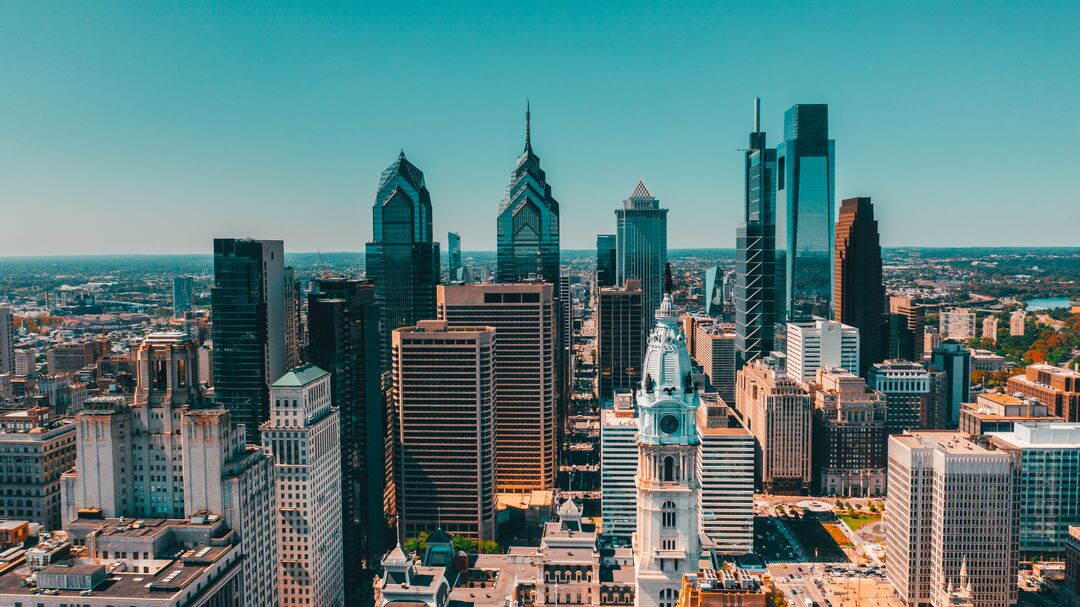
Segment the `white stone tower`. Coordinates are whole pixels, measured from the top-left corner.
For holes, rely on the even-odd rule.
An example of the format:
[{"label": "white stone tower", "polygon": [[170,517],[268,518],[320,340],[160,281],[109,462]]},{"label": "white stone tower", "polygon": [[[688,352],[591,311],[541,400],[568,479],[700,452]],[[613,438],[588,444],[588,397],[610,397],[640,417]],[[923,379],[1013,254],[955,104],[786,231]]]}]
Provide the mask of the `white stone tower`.
[{"label": "white stone tower", "polygon": [[691,375],[691,366],[684,337],[678,327],[670,297],[666,294],[656,314],[656,324],[650,336],[643,367],[645,376],[637,393],[639,413],[637,496],[637,525],[633,540],[637,588],[635,599],[636,607],[675,607],[683,574],[697,572],[701,548],[698,511],[700,483],[697,477],[698,437],[696,415],[699,400]]}]

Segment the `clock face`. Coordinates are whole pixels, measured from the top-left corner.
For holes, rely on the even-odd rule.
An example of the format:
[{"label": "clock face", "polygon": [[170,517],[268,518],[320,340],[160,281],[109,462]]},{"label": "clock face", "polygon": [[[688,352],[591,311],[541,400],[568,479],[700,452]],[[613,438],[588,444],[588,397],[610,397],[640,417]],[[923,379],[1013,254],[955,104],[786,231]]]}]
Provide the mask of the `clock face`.
[{"label": "clock face", "polygon": [[677,416],[669,414],[660,418],[658,426],[661,431],[666,434],[674,434],[679,430],[680,422]]}]

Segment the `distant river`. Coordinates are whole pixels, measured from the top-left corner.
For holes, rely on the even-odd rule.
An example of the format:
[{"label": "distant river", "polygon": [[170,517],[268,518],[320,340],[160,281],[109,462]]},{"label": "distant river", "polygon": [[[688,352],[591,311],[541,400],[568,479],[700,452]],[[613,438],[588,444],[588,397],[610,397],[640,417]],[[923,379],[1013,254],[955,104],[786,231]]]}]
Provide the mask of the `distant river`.
[{"label": "distant river", "polygon": [[1030,312],[1050,310],[1056,308],[1066,308],[1070,307],[1070,302],[1069,298],[1060,297],[1058,298],[1041,298],[1031,299],[1027,301],[1026,311]]}]

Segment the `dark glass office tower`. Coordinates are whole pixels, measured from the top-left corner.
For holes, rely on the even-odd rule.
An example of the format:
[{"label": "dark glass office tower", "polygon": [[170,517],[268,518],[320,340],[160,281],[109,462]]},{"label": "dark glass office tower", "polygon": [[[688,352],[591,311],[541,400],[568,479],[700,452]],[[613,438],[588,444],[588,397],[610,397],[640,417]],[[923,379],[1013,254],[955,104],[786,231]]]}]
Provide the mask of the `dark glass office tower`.
[{"label": "dark glass office tower", "polygon": [[597,312],[596,316],[597,340],[598,397],[602,408],[611,408],[615,393],[633,391],[641,379],[641,371],[647,344],[640,330],[644,317],[643,296],[640,280],[630,279],[621,287],[600,289],[597,294]]},{"label": "dark glass office tower", "polygon": [[786,275],[785,311],[788,321],[817,316],[829,318],[831,313],[834,198],[834,141],[828,138],[828,112],[826,104],[797,104],[785,113],[784,141],[777,148],[777,190],[786,200]]},{"label": "dark glass office tower", "polygon": [[616,235],[597,235],[597,266],[596,279],[598,288],[610,287],[615,286],[617,273],[617,240]]},{"label": "dark glass office tower", "polygon": [[647,342],[653,327],[654,314],[661,304],[664,291],[664,269],[667,262],[667,209],[660,208],[660,201],[651,194],[643,182],[639,181],[628,199],[624,200],[622,208],[615,209],[617,228],[617,284],[624,285],[628,279],[640,279],[644,309],[643,341]]},{"label": "dark glass office tower", "polygon": [[269,385],[285,373],[287,351],[286,340],[286,302],[283,242],[223,238],[214,240],[214,284],[211,289],[213,354],[214,400],[229,411],[235,424],[244,424],[247,443],[260,443],[259,425],[269,417]]},{"label": "dark glass office tower", "polygon": [[719,266],[712,266],[706,269],[703,282],[704,288],[703,292],[704,308],[704,313],[708,316],[718,317],[722,314],[724,306],[724,274]]},{"label": "dark glass office tower", "polygon": [[380,363],[379,311],[373,283],[340,278],[319,279],[317,290],[308,295],[308,361],[331,374],[331,398],[340,415],[342,538],[346,604],[364,604],[371,591],[372,578],[377,572],[386,545],[387,529],[383,506],[386,487],[385,464],[386,410],[380,386]]},{"label": "dark glass office tower", "polygon": [[734,292],[736,332],[736,364],[739,369],[750,361],[769,354],[774,348],[774,323],[778,321],[775,309],[777,298],[776,291],[775,239],[776,235],[774,177],[777,151],[766,146],[766,134],[760,130],[760,99],[755,99],[754,131],[750,134],[749,147],[746,152],[744,172],[745,194],[744,203],[745,223],[737,228],[736,241],[736,279]]},{"label": "dark glass office tower", "polygon": [[931,413],[937,429],[953,429],[958,427],[960,410],[963,403],[971,401],[970,385],[971,381],[971,353],[963,344],[950,340],[943,342],[936,348],[932,350],[932,365],[938,369],[943,370],[947,379],[947,400],[936,413]]},{"label": "dark glass office tower", "polygon": [[552,283],[558,296],[559,270],[560,266],[559,205],[552,195],[545,173],[540,167],[540,160],[531,148],[530,113],[527,104],[526,114],[525,147],[517,162],[503,201],[500,206],[497,221],[497,263],[496,282],[509,283],[537,279]]},{"label": "dark glass office tower", "polygon": [[405,326],[413,326],[420,320],[435,319],[436,287],[440,280],[440,265],[439,244],[432,240],[432,205],[422,171],[406,159],[403,150],[397,160],[383,172],[373,208],[373,241],[366,245],[366,275],[375,285],[382,316],[382,352],[383,368],[389,368],[390,340],[393,329]]},{"label": "dark glass office tower", "polygon": [[460,235],[455,232],[448,232],[448,275],[450,281],[458,281],[463,280],[462,271],[462,263],[460,239]]},{"label": "dark glass office tower", "polygon": [[889,345],[889,315],[885,300],[885,292],[882,275],[882,257],[878,228],[870,198],[851,198],[842,202],[835,231],[834,278],[833,302],[834,308],[834,320],[859,329],[860,345],[860,369],[864,375],[868,374],[873,365],[886,359]]}]

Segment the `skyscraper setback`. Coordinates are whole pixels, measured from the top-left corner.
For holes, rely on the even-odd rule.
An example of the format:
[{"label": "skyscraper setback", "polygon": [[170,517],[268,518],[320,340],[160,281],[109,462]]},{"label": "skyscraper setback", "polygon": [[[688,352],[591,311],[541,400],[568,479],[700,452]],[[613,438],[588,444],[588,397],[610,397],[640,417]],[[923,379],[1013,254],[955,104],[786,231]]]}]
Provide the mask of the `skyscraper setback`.
[{"label": "skyscraper setback", "polygon": [[559,390],[555,365],[557,360],[556,309],[552,285],[544,283],[518,284],[443,285],[438,288],[438,316],[452,327],[490,326],[494,328],[497,349],[495,357],[497,411],[495,415],[496,478],[499,491],[525,491],[554,488],[556,472],[556,407]]},{"label": "skyscraper setback", "polygon": [[439,244],[432,240],[432,205],[422,171],[410,162],[402,151],[396,161],[382,173],[373,208],[373,240],[366,245],[366,277],[375,283],[377,298],[380,304],[383,340],[383,363],[388,364],[391,333],[395,328],[414,325],[419,320],[435,318],[435,290],[440,278]]},{"label": "skyscraper setback", "polygon": [[386,489],[385,458],[386,411],[380,386],[380,365],[379,309],[375,297],[375,287],[370,282],[338,278],[322,278],[308,298],[308,361],[331,373],[330,385],[332,402],[340,414],[342,537],[343,559],[352,570],[344,577],[346,602],[351,603],[370,591],[371,578],[362,574],[376,566],[383,553],[387,528],[383,514],[384,494]]},{"label": "skyscraper setback", "polygon": [[519,156],[504,198],[499,208],[497,223],[497,282],[513,283],[531,278],[539,279],[558,285],[560,264],[559,205],[552,195],[545,173],[540,167],[540,159],[533,151],[531,143],[531,115],[527,104],[526,113],[525,144],[523,153]]},{"label": "skyscraper setback", "polygon": [[831,310],[834,197],[834,141],[828,138],[828,109],[826,104],[796,104],[785,113],[784,141],[777,147],[777,189],[786,199],[786,250],[785,311],[787,320],[803,319],[809,316],[830,317]]},{"label": "skyscraper setback", "polygon": [[860,369],[864,377],[875,364],[885,360],[888,354],[889,321],[882,275],[882,260],[879,234],[870,198],[849,198],[842,202],[835,231],[834,278],[833,290],[834,320],[859,329]]},{"label": "skyscraper setback", "polygon": [[617,222],[617,283],[622,286],[628,279],[640,279],[645,319],[641,330],[645,337],[651,332],[653,316],[660,304],[664,293],[664,269],[667,262],[667,209],[661,208],[659,200],[652,195],[643,182],[639,181],[629,198],[623,202],[623,206],[615,211]]},{"label": "skyscraper setback", "polygon": [[738,227],[736,237],[736,279],[734,292],[736,331],[736,365],[740,368],[747,363],[772,351],[774,343],[774,323],[780,319],[775,308],[778,298],[775,290],[777,269],[775,263],[776,230],[774,178],[777,151],[766,147],[766,134],[760,130],[760,99],[755,99],[754,131],[750,135],[750,144],[745,156],[744,181],[745,186],[744,209],[744,223]]},{"label": "skyscraper setback", "polygon": [[260,439],[258,427],[269,415],[268,385],[285,371],[287,355],[286,340],[286,298],[283,242],[224,238],[214,240],[214,284],[211,289],[212,313],[214,399],[231,413],[232,422],[245,425],[247,442],[257,444]]}]

